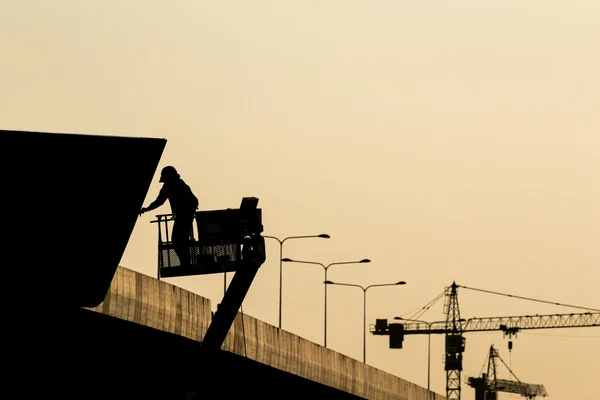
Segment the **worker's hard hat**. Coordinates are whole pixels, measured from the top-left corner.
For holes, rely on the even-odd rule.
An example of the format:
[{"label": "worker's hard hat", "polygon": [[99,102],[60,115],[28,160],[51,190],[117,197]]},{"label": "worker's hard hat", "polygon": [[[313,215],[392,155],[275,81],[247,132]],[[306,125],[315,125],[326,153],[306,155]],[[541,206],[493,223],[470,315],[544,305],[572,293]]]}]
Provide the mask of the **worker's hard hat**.
[{"label": "worker's hard hat", "polygon": [[161,176],[159,182],[164,182],[169,180],[176,179],[180,177],[176,170],[173,166],[167,166],[163,168],[161,172]]}]

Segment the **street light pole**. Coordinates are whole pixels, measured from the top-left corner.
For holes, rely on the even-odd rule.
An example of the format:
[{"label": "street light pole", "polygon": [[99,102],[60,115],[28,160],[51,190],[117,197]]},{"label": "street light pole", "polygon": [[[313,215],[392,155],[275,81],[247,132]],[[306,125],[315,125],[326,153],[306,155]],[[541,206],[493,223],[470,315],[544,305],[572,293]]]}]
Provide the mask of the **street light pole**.
[{"label": "street light pole", "polygon": [[[428,332],[428,361],[427,368],[428,372],[427,373],[427,390],[430,391],[430,353],[431,333],[432,332]],[[427,325],[429,331],[431,330],[431,325],[436,322],[446,322],[444,321],[436,321],[429,323],[425,321],[414,319],[409,319],[400,317],[396,317],[393,319],[399,320],[403,320],[407,321],[423,323],[423,324]]]},{"label": "street light pole", "polygon": [[[424,321],[415,319],[411,319],[399,317],[394,317],[395,320],[403,320],[413,322],[422,323],[428,326],[428,371],[427,386],[428,392],[430,389],[430,351],[431,327],[433,324],[440,323],[445,323],[446,321],[447,320],[439,321],[428,322]],[[462,322],[466,320],[462,318],[457,321]]]},{"label": "street light pole", "polygon": [[405,285],[406,283],[405,281],[401,281],[393,283],[379,284],[375,284],[364,287],[356,284],[340,283],[329,281],[324,281],[325,285],[334,285],[355,287],[360,288],[363,292],[363,363],[366,363],[366,301],[366,296],[368,289],[375,287],[392,286],[401,285]]},{"label": "street light pole", "polygon": [[[364,259],[356,261],[338,262],[331,263],[327,265],[318,262],[295,260],[289,258],[285,258],[281,260],[284,262],[291,262],[308,264],[319,265],[324,269],[324,280],[327,281],[327,275],[329,267],[334,265],[351,264],[365,263],[369,263],[372,261],[369,259]],[[324,288],[324,347],[327,347],[327,286],[325,283]]]},{"label": "street light pole", "polygon": [[319,234],[317,235],[313,235],[291,236],[280,239],[274,236],[268,236],[264,235],[262,237],[276,240],[279,244],[279,261],[280,259],[279,268],[279,320],[278,325],[281,330],[282,324],[282,255],[283,245],[286,240],[294,239],[317,238],[330,238],[330,235],[326,234]]}]

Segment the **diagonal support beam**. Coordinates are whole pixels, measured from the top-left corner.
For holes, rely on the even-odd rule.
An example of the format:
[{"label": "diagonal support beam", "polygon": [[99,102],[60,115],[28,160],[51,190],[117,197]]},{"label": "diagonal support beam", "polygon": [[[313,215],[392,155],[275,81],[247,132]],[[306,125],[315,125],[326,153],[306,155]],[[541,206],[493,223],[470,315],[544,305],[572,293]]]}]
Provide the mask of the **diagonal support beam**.
[{"label": "diagonal support beam", "polygon": [[261,235],[248,238],[244,245],[242,256],[244,260],[242,267],[237,270],[215,314],[202,342],[202,355],[200,373],[200,384],[196,392],[190,393],[189,398],[195,400],[203,400],[211,398],[219,398],[218,394],[213,396],[211,384],[219,352],[234,321],[246,295],[260,267],[266,259],[264,239]]}]

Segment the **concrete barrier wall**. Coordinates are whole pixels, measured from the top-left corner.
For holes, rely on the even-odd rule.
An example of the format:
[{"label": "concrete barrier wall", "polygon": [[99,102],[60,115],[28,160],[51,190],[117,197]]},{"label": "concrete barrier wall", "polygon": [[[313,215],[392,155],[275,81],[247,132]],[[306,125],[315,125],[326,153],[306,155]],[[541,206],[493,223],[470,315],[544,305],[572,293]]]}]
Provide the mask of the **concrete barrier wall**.
[{"label": "concrete barrier wall", "polygon": [[173,285],[122,267],[118,267],[108,292],[103,302],[91,310],[166,332],[177,334],[193,340],[201,341],[207,330],[212,318],[210,299],[202,297]]},{"label": "concrete barrier wall", "polygon": [[227,337],[222,349],[238,354],[279,369],[367,399],[396,400],[441,400],[445,397],[412,383],[351,358],[251,317],[239,313]]},{"label": "concrete barrier wall", "polygon": [[[241,355],[270,366],[367,399],[396,400],[442,400],[446,397],[428,391],[424,388],[412,383],[314,343],[252,317],[239,313],[222,347],[223,350]],[[182,289],[173,285],[119,266],[104,301],[98,306],[91,310],[167,332],[177,334],[194,340],[201,341],[212,319],[210,300]]]}]

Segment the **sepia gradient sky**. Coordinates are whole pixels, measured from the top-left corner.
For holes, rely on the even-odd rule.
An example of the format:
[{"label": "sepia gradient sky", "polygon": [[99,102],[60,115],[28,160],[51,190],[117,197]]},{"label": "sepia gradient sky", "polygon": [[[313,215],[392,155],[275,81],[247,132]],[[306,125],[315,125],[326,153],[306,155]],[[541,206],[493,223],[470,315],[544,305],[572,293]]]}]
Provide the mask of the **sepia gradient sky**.
[{"label": "sepia gradient sky", "polygon": [[[459,285],[576,306],[600,309],[600,73],[600,2],[596,0],[314,1],[158,1],[154,0],[54,1],[0,0],[0,127],[4,129],[167,138],[167,146],[159,167],[174,165],[199,198],[201,210],[235,208],[244,196],[258,196],[266,235],[287,236],[329,233],[332,239],[289,240],[284,246],[284,257],[326,263],[371,259],[373,263],[330,267],[329,280],[364,285],[406,280],[406,286],[375,288],[367,292],[367,322],[397,316],[410,317],[456,281]],[[552,400],[597,400],[600,371],[600,327],[520,331],[510,354],[501,332],[467,333],[463,376],[479,376],[491,343],[521,381],[545,385]],[[319,344],[323,341],[323,269],[315,265],[283,264],[283,328]],[[363,319],[362,292],[356,288],[331,286],[328,293],[328,347],[362,361]],[[427,383],[427,335],[407,336],[402,350],[388,350],[388,338],[367,335],[367,363],[425,387]],[[458,289],[462,318],[582,312],[576,309]],[[279,245],[268,239],[268,255],[244,303],[243,311],[275,326],[278,322]],[[150,214],[139,219],[121,265],[155,277],[157,266],[157,233]],[[172,283],[212,299],[214,309],[223,295],[223,275],[168,279]],[[431,337],[431,389],[445,395],[442,335]],[[443,297],[419,318],[429,321],[443,320]],[[144,205],[153,200],[160,189],[157,172]],[[474,399],[474,391],[463,382],[463,399]],[[151,214],[171,212],[167,204]],[[500,377],[511,378],[500,365]]]}]

